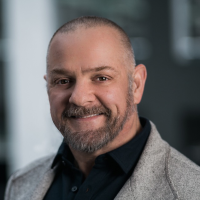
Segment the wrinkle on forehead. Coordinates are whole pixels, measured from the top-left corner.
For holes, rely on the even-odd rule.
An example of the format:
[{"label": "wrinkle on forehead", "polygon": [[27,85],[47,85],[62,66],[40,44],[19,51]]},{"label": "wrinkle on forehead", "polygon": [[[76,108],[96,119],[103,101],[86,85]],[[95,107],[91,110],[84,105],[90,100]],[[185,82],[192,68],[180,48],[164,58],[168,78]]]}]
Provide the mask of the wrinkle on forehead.
[{"label": "wrinkle on forehead", "polygon": [[[63,42],[68,43],[69,41],[69,45],[72,41],[72,38],[75,38],[74,41],[81,41],[79,42],[83,44],[83,47],[78,47],[84,50],[84,47],[88,48],[87,43],[84,43],[84,38],[87,38],[88,41],[87,35],[93,33],[91,32],[96,31],[96,33],[95,37],[91,38],[91,45],[93,44],[97,44],[98,49],[98,45],[102,45],[97,41],[101,40],[106,44],[110,43],[110,44],[114,49],[118,49],[119,54],[118,55],[117,54],[115,59],[118,59],[118,62],[121,63],[123,62],[124,67],[126,67],[130,73],[134,69],[134,65],[127,54],[127,51],[121,41],[121,37],[119,33],[114,29],[110,27],[104,27],[94,27],[86,29],[82,27],[75,30],[75,31],[67,33],[58,33],[52,41],[52,42],[49,48],[49,55],[47,56],[50,56],[50,50],[51,52],[51,58],[47,58],[47,71],[53,62],[49,60],[53,60],[52,59],[52,54],[54,58],[55,59],[57,59],[62,56],[62,55],[65,50],[66,53],[67,49],[63,49],[59,47],[60,49],[61,50],[56,50],[54,46],[56,42],[57,46],[61,46]],[[109,48],[104,50],[109,52]],[[53,54],[52,53],[52,48],[54,48],[53,53]],[[75,48],[73,51],[76,52]],[[112,47],[111,50],[112,52]]]}]

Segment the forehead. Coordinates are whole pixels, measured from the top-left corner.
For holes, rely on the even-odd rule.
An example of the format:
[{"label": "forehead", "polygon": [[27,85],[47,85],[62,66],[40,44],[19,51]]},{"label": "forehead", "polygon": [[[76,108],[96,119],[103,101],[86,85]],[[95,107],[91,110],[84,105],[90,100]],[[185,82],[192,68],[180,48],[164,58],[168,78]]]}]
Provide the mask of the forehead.
[{"label": "forehead", "polygon": [[119,33],[115,29],[108,27],[97,27],[93,28],[78,28],[77,30],[66,33],[58,33],[53,39],[49,48],[48,61],[48,70],[54,68],[58,65],[63,65],[84,67],[99,66],[104,65],[116,67],[123,65],[124,61],[123,56],[125,50],[124,49],[121,41],[121,37]]}]

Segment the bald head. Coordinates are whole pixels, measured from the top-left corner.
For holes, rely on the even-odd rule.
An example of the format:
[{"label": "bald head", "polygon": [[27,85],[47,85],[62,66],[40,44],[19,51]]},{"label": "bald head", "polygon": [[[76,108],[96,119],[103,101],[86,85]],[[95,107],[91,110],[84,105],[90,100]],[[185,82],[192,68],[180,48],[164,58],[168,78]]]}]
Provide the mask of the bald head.
[{"label": "bald head", "polygon": [[49,50],[51,46],[51,44],[55,37],[59,34],[66,34],[74,32],[81,29],[87,29],[101,27],[107,27],[115,30],[119,35],[119,43],[120,41],[122,48],[123,46],[123,54],[122,52],[123,57],[129,64],[129,70],[130,70],[134,69],[135,63],[134,55],[130,40],[129,38],[123,29],[115,23],[110,20],[104,18],[92,16],[85,16],[73,20],[66,23],[57,30],[52,37],[49,44],[47,55],[47,66],[49,65],[48,60],[49,62]]}]

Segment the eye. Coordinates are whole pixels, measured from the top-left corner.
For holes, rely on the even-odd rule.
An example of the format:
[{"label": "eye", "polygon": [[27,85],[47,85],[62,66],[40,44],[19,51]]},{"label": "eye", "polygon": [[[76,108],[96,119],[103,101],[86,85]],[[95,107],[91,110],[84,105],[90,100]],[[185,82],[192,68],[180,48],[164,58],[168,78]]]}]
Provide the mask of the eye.
[{"label": "eye", "polygon": [[97,80],[100,81],[107,81],[108,79],[109,78],[105,77],[101,76],[103,77],[98,77]]},{"label": "eye", "polygon": [[58,81],[57,80],[57,84],[62,84],[60,85],[64,84],[68,84],[69,83],[69,79],[62,79]]}]

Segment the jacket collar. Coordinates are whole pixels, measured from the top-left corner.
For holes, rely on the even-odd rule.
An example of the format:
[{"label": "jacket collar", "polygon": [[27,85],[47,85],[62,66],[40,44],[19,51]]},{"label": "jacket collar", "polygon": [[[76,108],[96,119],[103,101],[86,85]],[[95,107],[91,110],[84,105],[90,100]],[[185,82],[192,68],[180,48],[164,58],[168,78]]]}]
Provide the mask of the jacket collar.
[{"label": "jacket collar", "polygon": [[116,197],[115,200],[123,200],[128,199],[141,200],[146,199],[150,200],[161,199],[166,199],[171,200],[178,199],[175,191],[173,191],[173,187],[169,184],[169,181],[167,175],[167,171],[168,159],[170,151],[170,146],[166,142],[162,140],[154,124],[151,121],[151,132],[143,152],[137,165],[136,166],[134,171],[132,175],[125,184]]},{"label": "jacket collar", "polygon": [[42,176],[44,177],[38,177],[39,181],[38,180],[38,184],[35,190],[33,190],[33,192],[31,196],[30,200],[43,200],[44,197],[46,193],[50,187],[54,179],[58,169],[59,169],[60,163],[59,163],[52,168],[51,167],[53,160],[50,160],[52,161],[48,163],[48,167],[47,167],[48,169],[44,175]]}]

